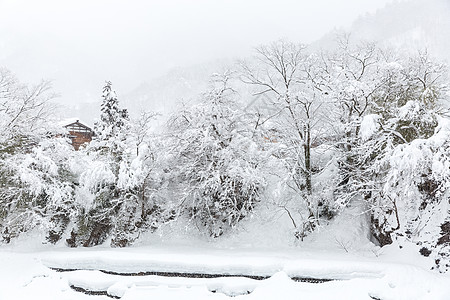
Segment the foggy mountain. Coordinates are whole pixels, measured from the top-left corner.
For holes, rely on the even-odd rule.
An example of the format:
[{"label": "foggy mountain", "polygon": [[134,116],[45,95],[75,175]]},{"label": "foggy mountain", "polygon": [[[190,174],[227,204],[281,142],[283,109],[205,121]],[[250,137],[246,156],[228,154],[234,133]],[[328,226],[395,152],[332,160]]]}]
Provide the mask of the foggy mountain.
[{"label": "foggy mountain", "polygon": [[195,102],[198,95],[206,90],[209,84],[211,74],[224,71],[234,63],[230,60],[216,60],[204,64],[194,65],[190,67],[179,68],[175,68],[163,76],[142,84],[131,92],[122,97],[123,104],[128,106],[132,114],[137,113],[141,110],[149,110],[158,112],[165,114],[171,111],[181,101],[188,102]]},{"label": "foggy mountain", "polygon": [[[431,54],[439,59],[450,61],[450,1],[444,0],[413,0],[409,1],[394,2],[379,10],[373,14],[367,14],[358,18],[345,32],[350,33],[352,38],[357,40],[361,39],[371,41],[413,51],[422,50],[426,48]],[[316,43],[322,47],[326,47],[330,45],[334,39],[336,32],[331,32]]]},{"label": "foggy mountain", "polygon": [[[419,0],[393,2],[373,14],[367,14],[358,18],[349,28],[344,28],[330,32],[311,45],[315,48],[326,48],[333,45],[337,31],[344,31],[351,34],[353,39],[363,39],[414,51],[426,49],[434,56],[440,59],[450,61],[450,2],[445,0],[435,0],[431,1]],[[195,101],[196,97],[207,88],[210,75],[216,72],[221,72],[228,68],[232,67],[234,62],[230,59],[224,59],[196,65],[190,67],[176,68],[161,77],[142,83],[129,93],[121,95],[121,90],[117,91],[122,105],[128,108],[132,115],[136,114],[141,110],[157,111],[166,116],[182,100],[187,102]],[[74,113],[83,117],[90,123],[97,117],[99,104],[94,103],[79,106]]]},{"label": "foggy mountain", "polygon": [[[121,106],[127,108],[132,116],[136,116],[142,111],[151,111],[160,113],[162,115],[161,120],[165,119],[170,113],[179,103],[184,102],[188,103],[195,102],[199,94],[205,91],[208,87],[211,74],[227,70],[233,64],[232,60],[222,59],[192,66],[175,68],[164,75],[148,81],[143,82],[129,93],[124,94],[118,89],[116,90]],[[99,89],[98,101],[91,103],[81,103],[68,112],[80,117],[84,122],[92,126],[99,115],[101,98],[101,89]],[[66,118],[70,117],[70,114],[63,117]]]}]

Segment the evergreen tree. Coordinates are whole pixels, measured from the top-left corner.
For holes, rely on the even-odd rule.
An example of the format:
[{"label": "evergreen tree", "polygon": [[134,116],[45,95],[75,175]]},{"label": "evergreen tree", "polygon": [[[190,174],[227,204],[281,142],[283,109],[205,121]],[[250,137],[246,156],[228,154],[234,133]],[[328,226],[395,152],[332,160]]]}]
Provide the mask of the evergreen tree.
[{"label": "evergreen tree", "polygon": [[[100,120],[95,124],[94,128],[95,134],[93,146],[100,150],[106,151],[115,156],[119,156],[124,152],[125,145],[124,144],[128,132],[130,128],[128,110],[119,108],[119,103],[115,92],[112,88],[112,83],[108,80],[103,88]],[[120,157],[116,158],[120,160]]]},{"label": "evergreen tree", "polygon": [[130,127],[128,114],[126,109],[121,109],[115,92],[112,88],[111,82],[107,81],[103,89],[100,120],[95,125],[95,135],[92,142],[87,149],[87,153],[95,163],[88,167],[81,175],[82,188],[86,189],[95,196],[91,206],[82,208],[76,232],[78,236],[75,241],[69,241],[73,245],[93,246],[103,243],[113,229],[124,201],[122,191],[118,185],[119,176],[122,164],[128,160],[128,154],[127,137]]}]

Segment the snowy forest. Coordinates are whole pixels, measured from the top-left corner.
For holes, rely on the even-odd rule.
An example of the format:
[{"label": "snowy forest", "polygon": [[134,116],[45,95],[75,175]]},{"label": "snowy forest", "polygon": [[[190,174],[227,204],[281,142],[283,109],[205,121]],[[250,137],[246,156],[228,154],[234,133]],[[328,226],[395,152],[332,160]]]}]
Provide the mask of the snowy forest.
[{"label": "snowy forest", "polygon": [[447,65],[424,50],[408,51],[353,38],[349,34],[336,35],[334,47],[322,49],[283,40],[255,47],[252,57],[243,59],[211,75],[208,88],[193,101],[180,101],[177,107],[169,116],[143,109],[139,114],[131,115],[109,81],[97,89],[102,100],[92,142],[75,151],[71,145],[68,133],[55,119],[54,94],[50,82],[45,81],[35,84],[24,83],[14,75],[14,70],[0,68],[0,221],[1,243],[6,244],[39,231],[43,243],[77,247],[104,245],[112,247],[130,247],[146,236],[167,234],[166,228],[176,228],[184,234],[200,236],[213,243],[234,235],[254,219],[271,221],[275,215],[288,221],[286,244],[304,245],[312,233],[319,234],[347,209],[358,211],[355,225],[367,229],[367,238],[380,247],[402,240],[419,246],[420,254],[435,261],[430,267],[443,273],[450,269],[450,156],[449,81]]}]

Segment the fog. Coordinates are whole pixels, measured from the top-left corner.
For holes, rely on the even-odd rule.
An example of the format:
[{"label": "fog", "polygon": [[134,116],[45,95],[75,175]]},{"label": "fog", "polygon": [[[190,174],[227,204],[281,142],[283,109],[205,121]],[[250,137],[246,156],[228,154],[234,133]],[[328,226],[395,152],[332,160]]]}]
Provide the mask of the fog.
[{"label": "fog", "polygon": [[242,57],[248,54],[254,46],[282,38],[306,43],[314,41],[335,28],[348,27],[355,19],[385,6],[391,0],[346,0],[342,1],[328,0],[305,1],[287,0],[168,0],[135,0],[131,1],[107,0],[84,0],[72,1],[50,0],[37,1],[31,0],[0,0],[0,65],[11,69],[22,81],[31,82],[44,78],[52,80],[56,92],[60,94],[59,102],[73,105],[78,103],[98,101],[104,80],[112,80],[119,93],[128,93],[144,82],[163,75],[173,68],[200,64],[220,58]]}]

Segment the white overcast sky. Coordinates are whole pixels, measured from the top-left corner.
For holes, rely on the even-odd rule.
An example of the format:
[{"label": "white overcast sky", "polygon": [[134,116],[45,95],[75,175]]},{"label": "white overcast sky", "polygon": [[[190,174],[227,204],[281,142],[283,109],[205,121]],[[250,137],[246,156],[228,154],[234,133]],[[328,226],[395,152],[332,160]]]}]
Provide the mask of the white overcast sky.
[{"label": "white overcast sky", "polygon": [[162,75],[174,67],[198,64],[219,58],[245,56],[255,46],[282,38],[305,43],[311,42],[333,29],[348,26],[360,15],[374,12],[393,0],[205,0],[30,0],[0,0],[0,66],[4,66],[16,73],[21,80],[29,82],[43,78],[53,80],[55,89],[60,94],[63,102],[84,102],[98,99],[104,80],[112,80],[116,89],[123,93],[129,92],[143,82]]}]

